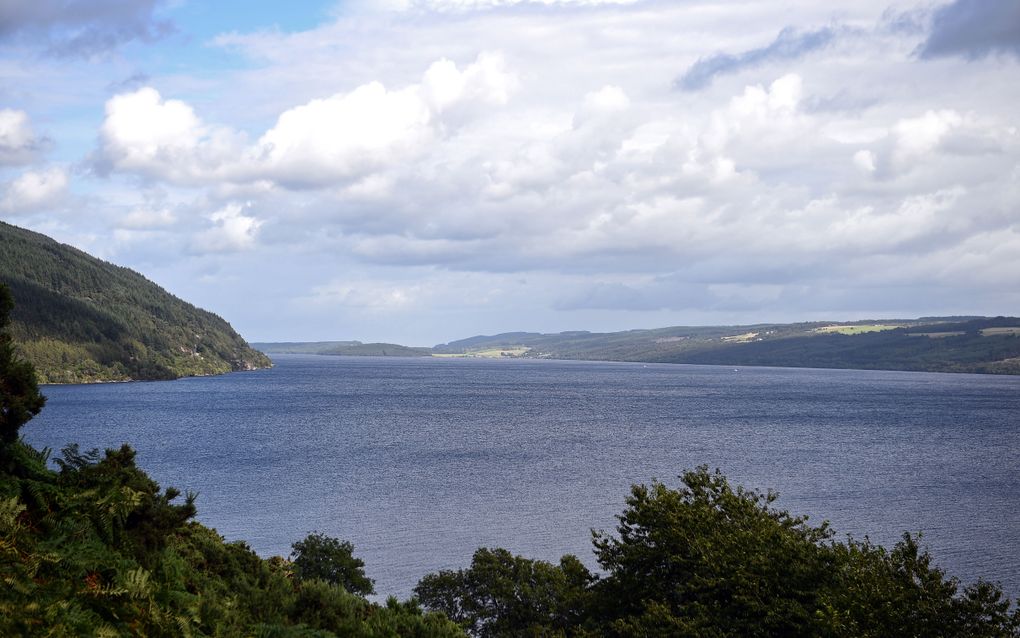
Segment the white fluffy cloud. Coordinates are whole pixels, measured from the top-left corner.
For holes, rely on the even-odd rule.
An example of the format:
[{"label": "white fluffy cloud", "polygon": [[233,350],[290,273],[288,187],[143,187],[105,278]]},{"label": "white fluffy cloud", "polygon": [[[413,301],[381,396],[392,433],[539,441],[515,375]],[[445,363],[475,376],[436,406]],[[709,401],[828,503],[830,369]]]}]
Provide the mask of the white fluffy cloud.
[{"label": "white fluffy cloud", "polygon": [[324,187],[355,180],[381,168],[415,158],[453,132],[471,106],[491,107],[506,103],[518,82],[497,54],[483,54],[461,71],[451,60],[438,60],[427,69],[421,82],[393,91],[377,81],[362,85],[352,91],[310,101],[281,113],[274,126],[249,145],[242,133],[204,124],[186,102],[164,98],[151,86],[111,98],[106,104],[106,117],[101,128],[101,157],[113,169],[184,184],[223,182],[246,183],[264,181],[294,189]]},{"label": "white fluffy cloud", "polygon": [[0,201],[0,211],[14,215],[29,213],[47,209],[59,203],[66,194],[69,180],[67,174],[62,168],[55,167],[42,170],[24,172],[5,187],[3,197]]},{"label": "white fluffy cloud", "polygon": [[263,222],[255,217],[245,214],[246,205],[235,203],[231,203],[208,215],[209,227],[196,235],[192,244],[192,249],[199,253],[224,253],[248,250],[255,246],[259,230]]},{"label": "white fluffy cloud", "polygon": [[29,163],[35,159],[43,143],[33,132],[28,115],[23,111],[11,109],[0,109],[0,165],[19,165]]},{"label": "white fluffy cloud", "polygon": [[[109,98],[95,154],[109,181],[96,181],[97,200],[112,201],[109,225],[131,234],[132,256],[150,252],[169,265],[174,249],[233,272],[203,274],[203,282],[244,280],[258,263],[274,263],[264,277],[327,318],[329,305],[392,318],[454,337],[499,325],[506,328],[614,328],[675,322],[793,319],[856,308],[874,314],[934,314],[949,310],[941,299],[954,299],[954,312],[1015,312],[1020,296],[1001,275],[1020,268],[1016,202],[1020,200],[1020,67],[1014,57],[923,57],[926,9],[891,11],[885,1],[756,3],[564,0],[396,0],[383,11],[340,7],[330,21],[307,31],[272,30],[219,35],[210,44],[216,54],[243,57],[243,64],[205,68],[199,77],[147,68],[154,86]],[[463,290],[484,303],[438,318]],[[275,268],[292,259],[296,265],[284,275]],[[694,73],[701,79],[689,86],[677,80]]]},{"label": "white fluffy cloud", "polygon": [[165,100],[154,88],[146,87],[133,92],[115,96],[106,103],[105,118],[100,130],[102,159],[117,170],[136,173],[175,182],[192,182],[226,178],[225,166],[236,159],[241,137],[224,128],[209,127],[203,124],[190,106],[179,100]]}]

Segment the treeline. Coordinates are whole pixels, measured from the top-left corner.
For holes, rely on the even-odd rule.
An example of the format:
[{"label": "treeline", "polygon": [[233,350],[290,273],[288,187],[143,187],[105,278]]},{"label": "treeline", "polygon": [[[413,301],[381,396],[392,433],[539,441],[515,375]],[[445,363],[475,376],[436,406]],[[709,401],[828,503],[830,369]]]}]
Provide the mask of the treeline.
[{"label": "treeline", "polygon": [[161,488],[137,466],[132,448],[85,452],[71,445],[48,467],[49,452],[32,449],[18,438],[20,429],[44,407],[32,368],[16,354],[8,329],[9,294],[0,284],[0,581],[0,636],[244,636],[309,638],[403,636],[642,636],[877,636],[1020,637],[1020,613],[993,583],[980,582],[963,587],[933,564],[932,559],[909,534],[890,551],[864,541],[837,541],[826,524],[815,526],[774,507],[776,495],[731,487],[721,474],[702,468],[685,473],[676,489],[660,483],[633,487],[615,532],[593,533],[593,546],[602,574],[591,573],[576,556],[564,556],[557,565],[516,556],[502,549],[478,549],[469,567],[424,576],[409,601],[369,602],[374,587],[349,543],[315,533],[295,543],[290,559],[258,557],[244,542],[228,543],[214,531],[194,521],[196,495]]},{"label": "treeline", "polygon": [[[988,324],[1000,323],[991,319],[957,324],[912,327],[853,335],[823,334],[757,341],[663,357],[658,360],[665,362],[728,365],[741,365],[922,371],[1020,374],[1020,334],[984,334],[980,331]],[[1006,323],[1016,326],[1020,321],[1010,318]]]},{"label": "treeline", "polygon": [[252,349],[222,318],[180,300],[134,271],[107,263],[39,234],[0,222],[0,282],[7,284],[18,300],[11,326],[21,352],[35,367],[41,382],[64,383],[137,379],[168,379],[271,366],[268,357]]}]

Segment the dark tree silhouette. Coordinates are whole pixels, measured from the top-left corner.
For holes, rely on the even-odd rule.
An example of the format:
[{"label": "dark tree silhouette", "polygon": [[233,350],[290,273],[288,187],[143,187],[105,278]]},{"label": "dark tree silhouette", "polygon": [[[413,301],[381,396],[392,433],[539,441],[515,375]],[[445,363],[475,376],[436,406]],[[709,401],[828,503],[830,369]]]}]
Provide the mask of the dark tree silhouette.
[{"label": "dark tree silhouette", "polygon": [[17,440],[19,429],[42,409],[45,399],[39,391],[33,367],[18,356],[9,332],[10,316],[14,303],[11,295],[6,285],[0,283],[0,445],[9,444]]}]

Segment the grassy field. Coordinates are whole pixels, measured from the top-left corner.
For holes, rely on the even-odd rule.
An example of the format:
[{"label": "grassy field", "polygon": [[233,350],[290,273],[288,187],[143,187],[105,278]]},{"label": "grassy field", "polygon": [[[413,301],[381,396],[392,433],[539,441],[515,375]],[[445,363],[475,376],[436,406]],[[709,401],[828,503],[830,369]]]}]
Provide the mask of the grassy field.
[{"label": "grassy field", "polygon": [[464,353],[446,354],[432,354],[436,357],[447,358],[462,358],[466,357],[481,358],[521,357],[532,349],[530,347],[520,346],[512,346],[514,347],[496,348],[492,348],[476,350],[472,350]]},{"label": "grassy field", "polygon": [[991,328],[986,328],[981,330],[981,335],[986,336],[1007,334],[1012,335],[1020,335],[1020,327],[993,327]]},{"label": "grassy field", "polygon": [[730,336],[722,337],[722,341],[726,342],[737,343],[744,343],[749,342],[753,340],[757,337],[759,333],[755,332],[748,332],[743,334]]},{"label": "grassy field", "polygon": [[868,325],[838,325],[826,326],[814,329],[815,332],[830,334],[834,334],[855,335],[873,332],[877,332],[895,329],[901,326],[896,325],[879,324],[872,324]]}]

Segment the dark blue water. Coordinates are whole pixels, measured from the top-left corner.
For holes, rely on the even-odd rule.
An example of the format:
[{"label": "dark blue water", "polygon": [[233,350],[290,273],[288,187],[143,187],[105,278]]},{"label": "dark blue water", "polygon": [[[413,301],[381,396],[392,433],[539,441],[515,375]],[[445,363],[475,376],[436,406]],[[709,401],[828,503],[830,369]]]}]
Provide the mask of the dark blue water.
[{"label": "dark blue water", "polygon": [[70,441],[88,447],[113,447],[127,441],[139,451],[139,462],[160,484],[198,491],[199,519],[232,540],[245,538],[261,555],[289,554],[290,544],[314,529],[353,541],[380,593],[406,596],[420,577],[437,569],[465,567],[478,546],[501,546],[530,557],[552,560],[573,552],[592,565],[589,528],[611,529],[631,484],[657,478],[673,484],[680,471],[702,464],[720,468],[733,482],[781,491],[780,507],[832,522],[836,530],[890,545],[906,530],[922,532],[938,563],[968,582],[980,576],[999,581],[1013,597],[1020,588],[1020,377],[883,372],[505,360],[343,358],[278,356],[274,370],[166,382],[47,387],[48,407],[24,429],[30,444],[58,449]]}]

